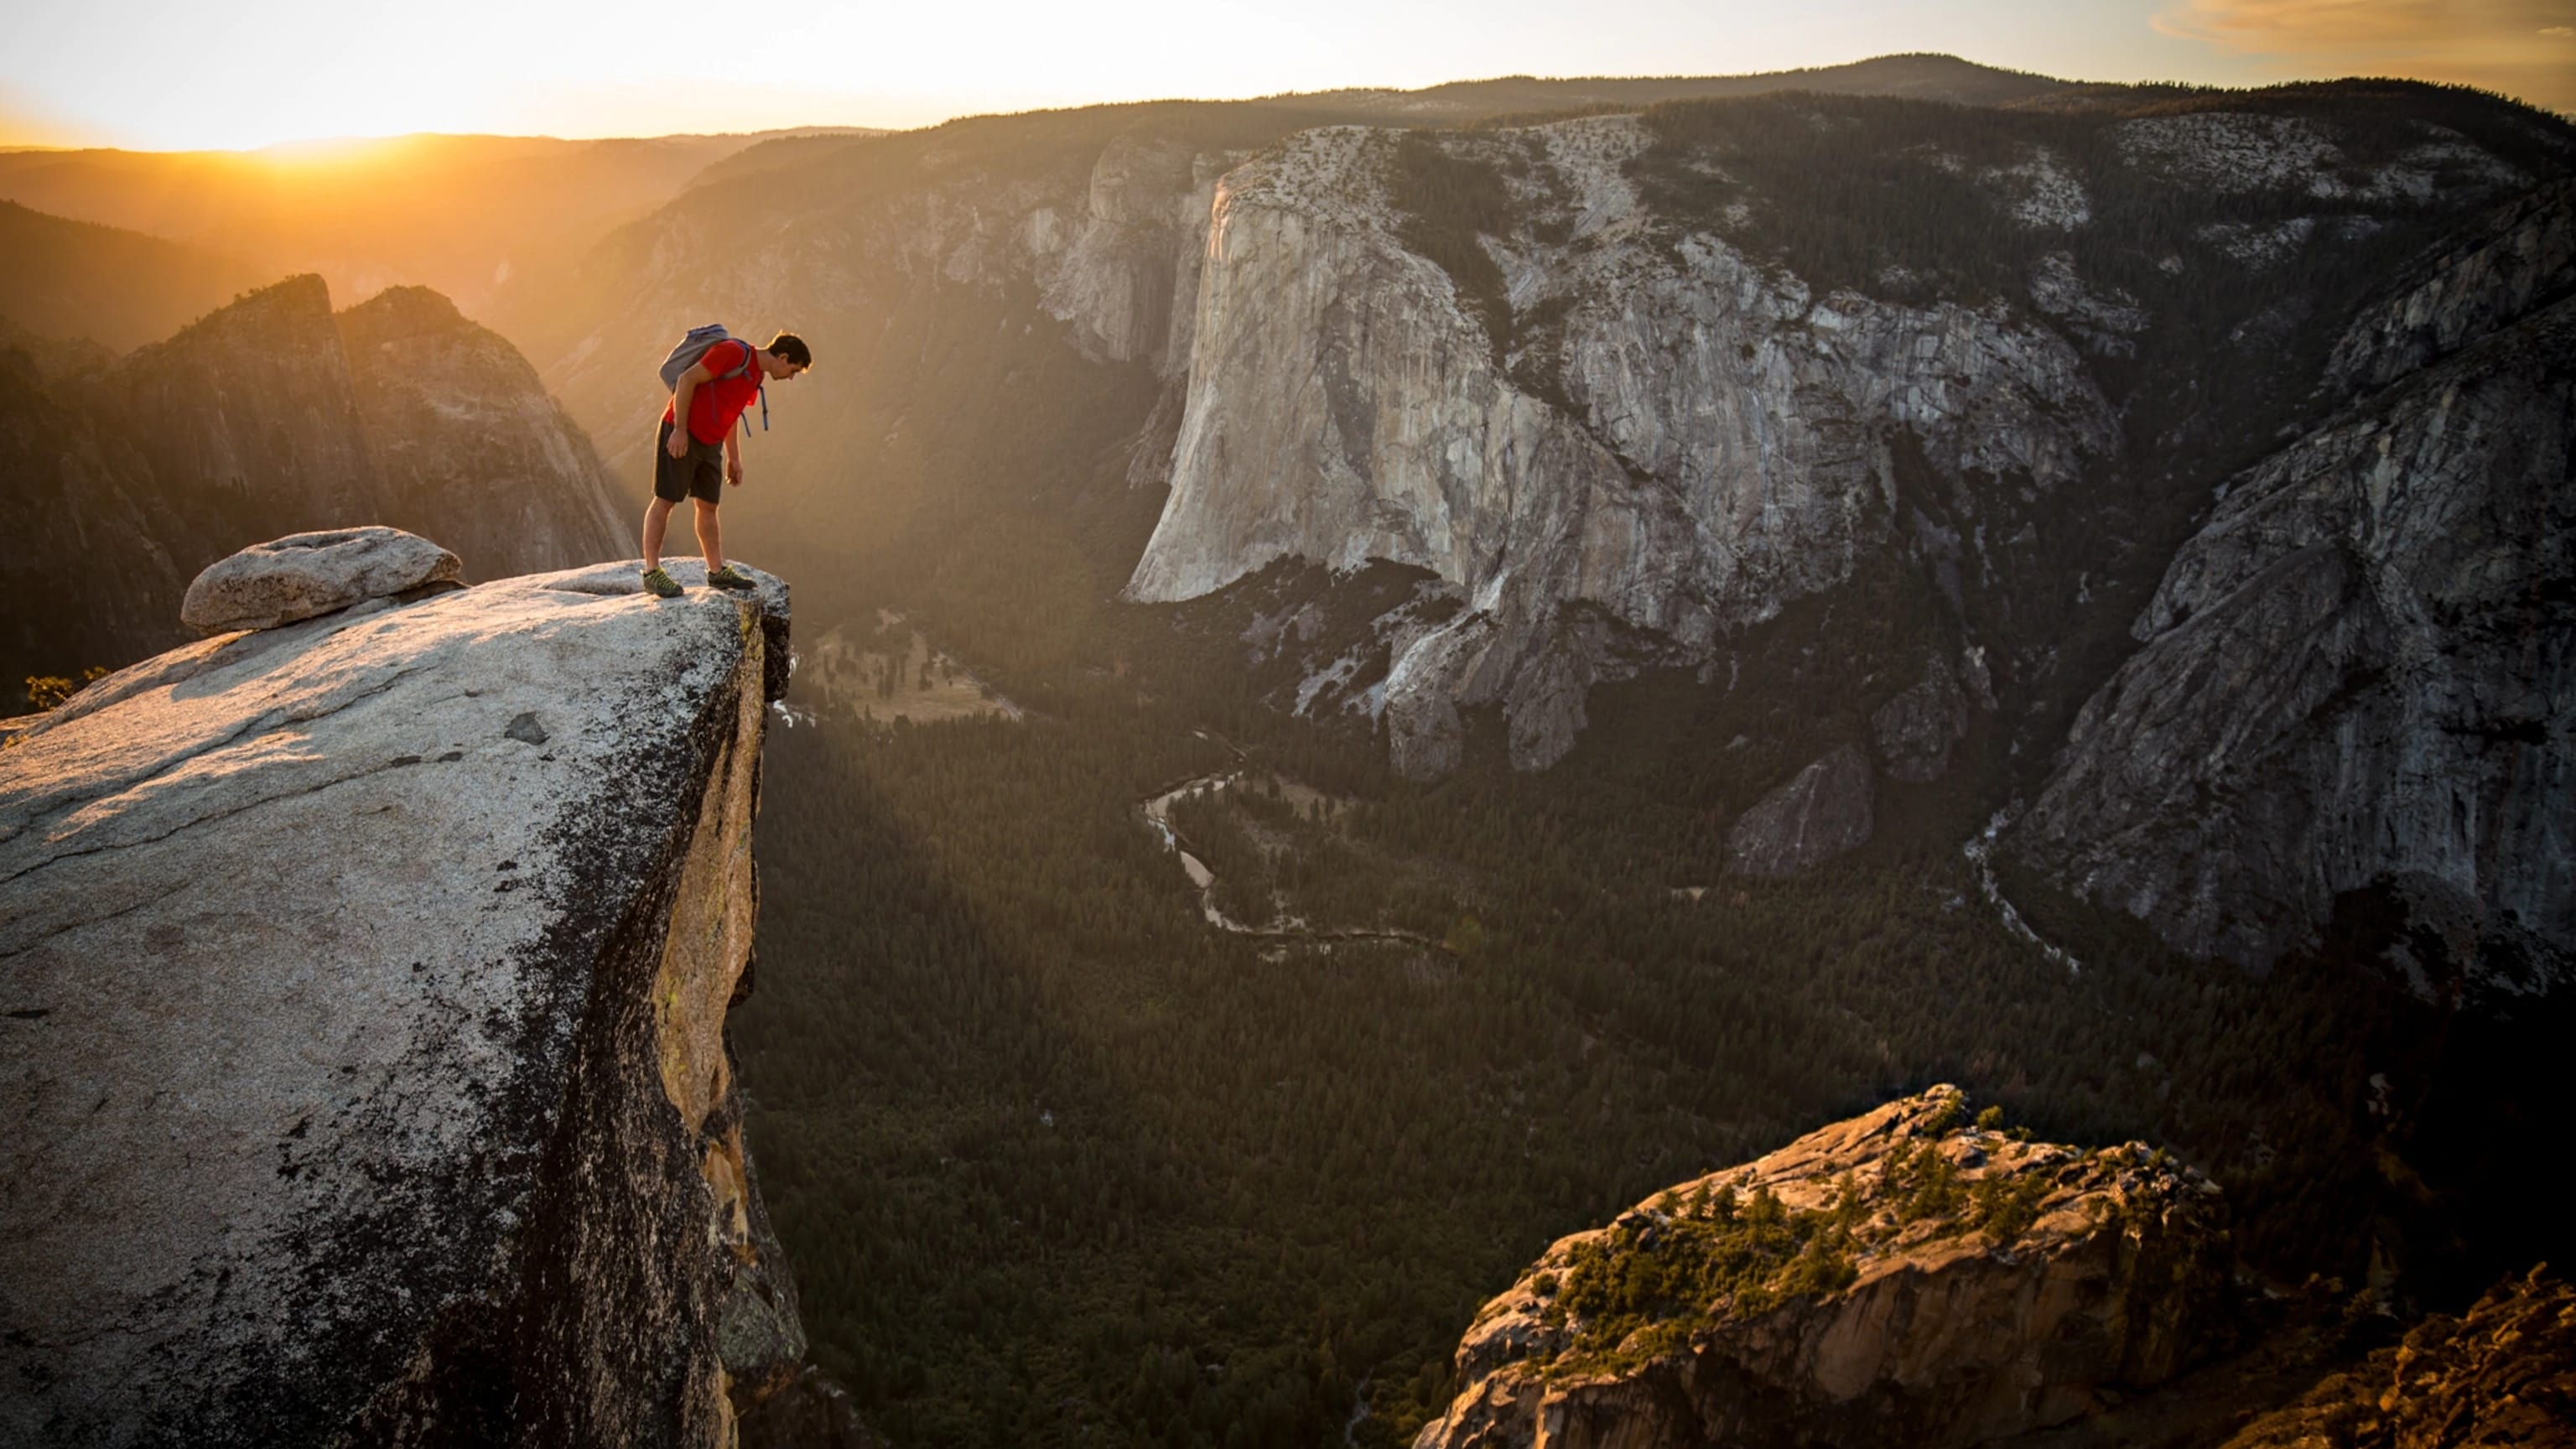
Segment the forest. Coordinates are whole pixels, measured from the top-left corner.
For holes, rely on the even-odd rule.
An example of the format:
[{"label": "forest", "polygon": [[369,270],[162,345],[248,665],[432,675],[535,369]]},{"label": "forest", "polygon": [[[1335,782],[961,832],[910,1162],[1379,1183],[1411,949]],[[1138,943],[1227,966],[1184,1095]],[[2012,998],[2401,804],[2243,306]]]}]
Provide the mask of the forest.
[{"label": "forest", "polygon": [[[2562,1215],[2522,1180],[2576,1103],[2549,1064],[2565,1005],[2417,997],[2381,963],[2399,943],[2454,985],[2464,968],[2366,891],[2345,899],[2323,941],[2262,973],[2175,958],[2140,927],[2003,869],[2000,888],[2071,966],[2004,927],[1962,845],[2046,763],[2011,737],[2048,741],[2130,646],[2124,629],[2210,484],[2265,453],[2344,314],[2449,219],[2381,206],[2382,230],[2301,279],[2315,306],[2254,349],[2224,341],[2264,300],[2158,264],[2208,224],[2269,219],[2263,197],[2193,208],[2148,185],[2097,187],[2084,270],[2158,313],[2137,354],[2095,359],[2130,449],[2068,496],[2032,497],[2009,479],[1940,480],[1902,434],[1889,439],[1904,507],[1950,523],[1969,492],[1997,537],[2034,538],[2016,563],[1945,598],[1920,563],[1896,556],[1723,641],[1726,668],[1647,671],[1594,690],[1574,753],[1537,775],[1508,768],[1499,719],[1470,714],[1465,767],[1437,784],[1394,779],[1366,717],[1293,718],[1294,659],[1247,649],[1260,621],[1313,605],[1334,648],[1425,581],[1390,564],[1337,578],[1283,563],[1187,606],[1116,603],[1161,497],[1131,483],[1129,443],[1158,386],[1140,367],[1077,368],[1061,341],[1010,323],[1022,299],[946,298],[965,320],[888,315],[909,365],[872,373],[864,396],[890,441],[830,538],[762,540],[762,561],[796,581],[799,631],[895,609],[1024,712],[922,725],[826,709],[771,734],[758,842],[763,903],[755,992],[734,1017],[759,1174],[798,1279],[815,1354],[892,1442],[908,1445],[1401,1445],[1449,1396],[1449,1354],[1473,1313],[1557,1237],[1893,1096],[1949,1080],[2044,1138],[2101,1148],[2139,1139],[2206,1171],[2225,1188],[2236,1246],[2264,1281],[2334,1299],[2376,1282],[2416,1305],[2451,1305],[2570,1246]],[[1816,285],[2021,294],[2040,245],[1950,213],[1937,149],[1982,165],[2038,143],[2080,158],[2110,143],[2083,107],[2005,113],[1863,98],[1763,97],[1657,106],[1632,176],[1670,227],[1733,225],[1750,253],[1788,259]],[[1882,786],[1870,845],[1788,881],[1726,875],[1725,828],[1753,801],[1969,636],[1987,641],[2017,724],[1979,718],[1942,779]],[[1523,387],[1547,398],[1545,315],[1512,316],[1487,251],[1521,140],[1477,130],[1400,138],[1391,179],[1410,244],[1448,268]],[[1142,805],[1188,780],[1232,781],[1171,807],[1172,829],[1215,877],[1205,903],[1269,935],[1220,930]],[[2361,104],[2349,89],[2264,94],[2286,112]],[[2079,565],[2108,558],[2088,616],[2066,617]],[[2511,152],[2483,102],[2461,101],[2458,125]],[[2126,95],[2127,109],[2197,105],[2191,96]]]},{"label": "forest", "polygon": [[[2247,1259],[2280,1281],[2364,1281],[2376,1253],[2433,1294],[2470,1292],[2564,1230],[2499,1187],[2536,1117],[2564,1105],[2532,1046],[2564,1023],[2457,1016],[2374,973],[2361,906],[2350,938],[2262,976],[2169,958],[2141,933],[2021,882],[2012,887],[2081,965],[2069,971],[1999,927],[1961,854],[1967,791],[1935,784],[1891,805],[1903,828],[1813,875],[1782,882],[1719,877],[1707,824],[1731,791],[1717,712],[1644,714],[1636,731],[1601,730],[1554,772],[1511,773],[1494,739],[1460,776],[1430,787],[1389,780],[1363,742],[1277,715],[1195,667],[1180,620],[1144,610],[1092,630],[1125,671],[1070,662],[1005,685],[1046,705],[1025,719],[867,725],[845,716],[772,732],[760,833],[763,909],[756,993],[735,1018],[763,1185],[791,1254],[817,1356],[897,1443],[1311,1445],[1351,1430],[1356,1443],[1398,1445],[1446,1400],[1449,1350],[1476,1307],[1557,1236],[1894,1094],[1952,1080],[2053,1140],[2165,1144],[2222,1181]],[[1218,933],[1139,803],[1185,779],[1241,768],[1322,786],[1343,802],[1324,825],[1252,788],[1180,825],[1238,831],[1219,876],[1283,839],[1312,857],[1267,866],[1314,924],[1416,927],[1440,944],[1285,944]]]}]

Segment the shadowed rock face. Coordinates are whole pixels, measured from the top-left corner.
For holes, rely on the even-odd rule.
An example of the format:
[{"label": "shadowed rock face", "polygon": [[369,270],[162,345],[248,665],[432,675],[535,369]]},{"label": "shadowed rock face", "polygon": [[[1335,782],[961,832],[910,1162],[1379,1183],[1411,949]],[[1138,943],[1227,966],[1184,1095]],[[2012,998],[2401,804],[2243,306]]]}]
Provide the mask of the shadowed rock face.
[{"label": "shadowed rock face", "polygon": [[460,554],[465,578],[482,579],[590,562],[626,551],[626,531],[595,453],[513,348],[422,288],[397,289],[335,318],[322,280],[308,275],[260,290],[85,377],[48,382],[34,371],[11,375],[0,413],[0,462],[29,489],[25,543],[0,570],[0,600],[9,606],[0,641],[0,679],[120,663],[178,642],[179,593],[200,569],[264,538],[385,523],[443,541]]},{"label": "shadowed rock face", "polygon": [[[2078,1417],[2105,1394],[2166,1382],[2195,1354],[2222,1308],[2229,1257],[2217,1187],[2136,1144],[2089,1153],[1959,1126],[1961,1095],[1945,1086],[1820,1130],[1753,1163],[1679,1185],[1601,1229],[1564,1238],[1480,1313],[1456,1352],[1461,1394],[1416,1440],[1416,1449],[1594,1449],[1640,1445],[1959,1446]],[[1713,1298],[1692,1288],[1725,1279]]]},{"label": "shadowed rock face", "polygon": [[2350,409],[2230,482],[2208,521],[2177,555],[2133,632],[2144,645],[2083,708],[2054,774],[2009,842],[2078,893],[2138,915],[2181,949],[2263,965],[2330,917],[2341,894],[2381,887],[2404,897],[2445,936],[2453,960],[2487,959],[2484,984],[2535,990],[2564,977],[2576,931],[2576,297],[2576,253],[2569,244],[2576,190],[2562,186],[2502,212],[2489,233],[2440,257],[2392,302],[2356,321],[2337,350],[2334,376],[2360,392]]},{"label": "shadowed rock face", "polygon": [[2523,1449],[2561,1449],[2576,1444],[2576,1289],[2542,1269],[2497,1287],[2461,1317],[2434,1314],[2408,1332],[2401,1346],[2378,1351],[2350,1371],[2331,1375],[2295,1404],[2259,1418],[2226,1441],[2225,1449],[2307,1449],[2318,1444],[2368,1449],[2444,1449],[2458,1446],[2519,1446]]},{"label": "shadowed rock face", "polygon": [[633,563],[490,583],[403,606],[384,599],[279,629],[207,639],[104,679],[0,751],[0,1115],[19,1145],[0,1206],[0,1441],[12,1443],[723,1445],[737,1402],[789,1376],[802,1349],[793,1296],[754,1193],[722,1027],[749,954],[756,897],[750,851],[765,706],[784,687],[787,591],[769,578],[753,598],[700,589],[669,602],[640,595]]},{"label": "shadowed rock face", "polygon": [[1890,778],[1921,784],[1937,779],[1948,769],[1951,751],[1967,731],[1967,702],[1946,659],[1936,655],[1929,661],[1925,680],[1888,700],[1871,716],[1872,740]]},{"label": "shadowed rock face", "polygon": [[172,502],[154,484],[148,465],[117,428],[106,427],[52,392],[29,353],[0,350],[0,472],[13,481],[19,541],[0,553],[0,714],[14,714],[20,706],[17,682],[31,673],[73,675],[90,665],[108,665],[181,643],[191,636],[180,620],[181,600],[192,574],[217,555],[185,547],[191,531]]},{"label": "shadowed rock face", "polygon": [[326,288],[319,276],[302,276],[256,291],[158,343],[139,349],[114,365],[89,396],[95,412],[134,441],[159,487],[176,501],[201,537],[187,541],[209,561],[253,542],[307,529],[379,521],[386,500],[364,430]]},{"label": "shadowed rock face", "polygon": [[383,519],[443,541],[463,558],[468,579],[498,578],[612,556],[624,550],[629,525],[592,443],[553,400],[528,362],[500,336],[463,317],[444,297],[425,288],[401,286],[337,314],[355,397],[385,488]]},{"label": "shadowed rock face", "polygon": [[1757,876],[1787,876],[1867,842],[1874,826],[1874,781],[1869,763],[1856,746],[1843,745],[1809,766],[1743,813],[1729,831],[1730,870]]}]

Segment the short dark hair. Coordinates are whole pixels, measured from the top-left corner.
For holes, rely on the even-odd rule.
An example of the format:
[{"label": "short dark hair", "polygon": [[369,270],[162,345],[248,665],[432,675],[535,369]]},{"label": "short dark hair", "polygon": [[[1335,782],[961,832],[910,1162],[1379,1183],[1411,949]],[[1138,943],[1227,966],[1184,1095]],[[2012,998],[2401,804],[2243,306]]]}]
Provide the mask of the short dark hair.
[{"label": "short dark hair", "polygon": [[806,342],[799,336],[790,332],[781,331],[774,336],[764,350],[800,367],[812,367],[812,354]]}]

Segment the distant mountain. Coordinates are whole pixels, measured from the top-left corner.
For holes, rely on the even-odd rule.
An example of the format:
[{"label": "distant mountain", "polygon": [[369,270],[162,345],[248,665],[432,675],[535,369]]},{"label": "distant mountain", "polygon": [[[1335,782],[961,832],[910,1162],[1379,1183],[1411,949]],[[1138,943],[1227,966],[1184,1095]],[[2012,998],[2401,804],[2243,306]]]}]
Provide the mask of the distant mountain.
[{"label": "distant mountain", "polygon": [[[2461,447],[2467,434],[2399,416],[2449,394],[2389,386],[2437,348],[2407,339],[2361,387],[2328,366],[2358,316],[2426,312],[2400,296],[2456,226],[2576,172],[2576,135],[2563,120],[2466,90],[2374,81],[2229,92],[2070,86],[1933,57],[1897,57],[1830,72],[1693,82],[1481,82],[1459,87],[999,116],[864,141],[784,143],[614,234],[579,266],[510,293],[501,316],[624,471],[636,471],[658,393],[643,368],[689,322],[800,327],[819,350],[812,380],[773,393],[786,438],[749,447],[760,492],[727,521],[740,546],[937,592],[952,617],[983,617],[1049,574],[1090,607],[1107,595],[1222,614],[1272,704],[1378,734],[1398,769],[1427,779],[1462,767],[1483,736],[1523,770],[1566,760],[1630,681],[1670,681],[1681,729],[1707,731],[1708,806],[1756,857],[1813,863],[1873,838],[1871,798],[1954,779],[1976,821],[2041,790],[2080,708],[2165,620],[2139,615],[2223,488],[2285,486],[2248,470],[2301,437],[2282,480],[2369,429]],[[2275,822],[2259,862],[2185,852],[2224,881],[2126,845],[2128,890],[2062,843],[2031,858],[2072,895],[2149,917],[2180,948],[2267,960],[2385,872],[2443,871],[2442,910],[2514,911],[2545,957],[2570,950],[2565,878],[2474,865],[2572,828],[2548,791],[2575,749],[2548,708],[2505,696],[2517,665],[2462,674],[2474,707],[2373,711],[2393,769],[2446,760],[2408,796],[2409,837],[2433,841],[2432,802],[2457,785],[2464,809],[2431,867],[2380,849],[2368,814]],[[2563,424],[2544,346],[2492,393],[2546,484]],[[2224,783],[2246,811],[2296,810],[2323,789],[2319,755],[2263,754]],[[2419,622],[2404,650],[2459,651],[2527,614],[2467,589]],[[2558,599],[2565,572],[2532,527],[2483,568],[2505,595]],[[2257,668],[2190,696],[2197,730],[2269,709]],[[2326,741],[2370,684],[2372,644],[2291,735]],[[2439,310],[2521,305],[2474,295],[2519,284],[2488,269],[2461,273]],[[2122,803],[2155,841],[2207,800]],[[2098,797],[2057,785],[2049,830],[2105,818]],[[2356,579],[2423,551],[2425,536],[2374,544]],[[1415,104],[1504,124],[1398,128]],[[1741,92],[1598,110],[1688,87]],[[2476,465],[2407,453],[2426,480]],[[2322,546],[2343,502],[2302,523]],[[1828,758],[1843,789],[1800,786]],[[1415,571],[1390,593],[1375,565]]]},{"label": "distant mountain", "polygon": [[0,681],[123,663],[184,640],[178,601],[198,570],[248,544],[300,531],[368,523],[393,523],[439,541],[463,557],[468,579],[486,579],[624,556],[627,530],[595,454],[513,349],[425,288],[392,291],[335,318],[323,279],[308,274],[260,290],[96,372],[49,380],[23,348],[0,351],[0,464],[32,494],[17,524],[19,546],[0,555]]},{"label": "distant mountain", "polygon": [[1945,54],[1901,54],[1838,65],[1734,76],[1543,78],[1520,76],[1443,84],[1412,91],[1345,90],[1288,98],[1304,104],[1330,102],[1377,108],[1389,119],[1455,124],[1514,114],[1594,108],[1634,109],[1667,101],[1743,96],[1793,90],[1830,94],[1888,96],[1982,106],[2009,106],[2085,89],[2073,83],[2035,74],[1984,66]]},{"label": "distant mountain", "polygon": [[51,215],[0,200],[0,313],[34,334],[63,339],[85,338],[121,352],[167,334],[273,275],[231,256],[141,233]]},{"label": "distant mountain", "polygon": [[509,275],[582,253],[610,227],[647,212],[677,194],[702,168],[763,138],[752,135],[599,140],[427,135],[234,152],[35,151],[0,153],[0,196],[46,213],[138,231],[246,259],[266,278],[292,271],[320,273],[342,295],[368,295],[393,284],[431,285],[475,313]]},{"label": "distant mountain", "polygon": [[445,298],[425,287],[394,288],[337,315],[354,396],[383,489],[383,520],[435,539],[461,556],[472,581],[507,577],[627,554],[634,521],[588,438],[549,394],[528,361],[500,335],[467,319]]},{"label": "distant mountain", "polygon": [[139,454],[81,408],[53,395],[29,352],[0,343],[0,472],[11,479],[17,502],[11,547],[0,551],[0,716],[23,712],[22,679],[37,674],[77,678],[85,667],[122,665],[186,639],[178,611],[191,572],[171,550],[177,544],[190,559],[190,530]]}]

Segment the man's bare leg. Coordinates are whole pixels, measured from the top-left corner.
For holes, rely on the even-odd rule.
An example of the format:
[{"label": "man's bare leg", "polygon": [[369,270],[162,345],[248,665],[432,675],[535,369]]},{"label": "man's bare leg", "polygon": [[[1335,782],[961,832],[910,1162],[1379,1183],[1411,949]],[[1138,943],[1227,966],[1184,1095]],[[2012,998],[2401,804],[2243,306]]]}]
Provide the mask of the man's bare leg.
[{"label": "man's bare leg", "polygon": [[693,497],[692,501],[695,507],[694,521],[696,536],[700,544],[707,569],[710,575],[720,571],[725,564],[721,546],[718,507],[715,503]]},{"label": "man's bare leg", "polygon": [[665,537],[668,519],[673,507],[672,503],[657,496],[649,504],[643,521],[641,541],[644,569],[648,572],[659,566],[659,557]]}]

